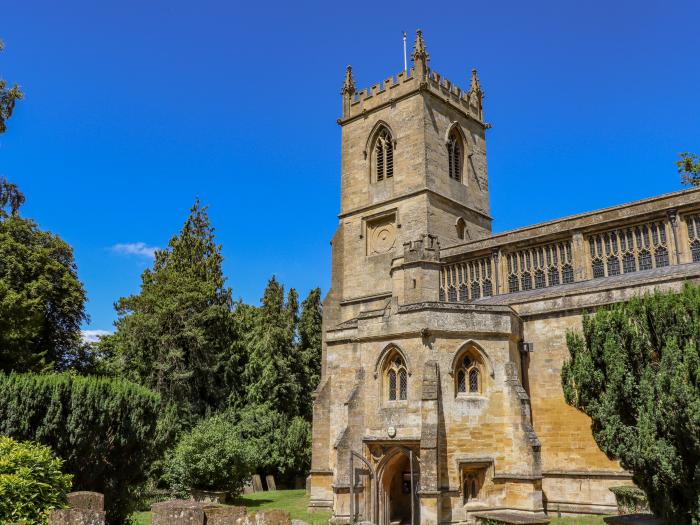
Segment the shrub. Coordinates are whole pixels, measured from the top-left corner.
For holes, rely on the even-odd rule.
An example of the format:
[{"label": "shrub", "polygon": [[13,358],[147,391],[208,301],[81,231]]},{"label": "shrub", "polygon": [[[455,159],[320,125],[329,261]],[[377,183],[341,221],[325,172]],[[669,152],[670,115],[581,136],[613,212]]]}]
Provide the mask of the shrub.
[{"label": "shrub", "polygon": [[700,525],[700,287],[686,285],[681,293],[657,293],[599,310],[593,316],[583,318],[583,334],[570,333],[567,339],[571,359],[562,367],[562,383],[566,401],[591,417],[593,435],[598,445],[610,458],[619,459],[622,466],[632,472],[634,483],[646,493],[651,510],[668,523],[683,525]]},{"label": "shrub", "polygon": [[46,523],[51,509],[65,507],[65,496],[71,487],[71,475],[61,473],[62,461],[54,456],[50,448],[40,444],[29,442],[20,443],[10,438],[0,436],[0,523],[9,522],[24,522],[29,525]]},{"label": "shrub", "polygon": [[618,514],[622,515],[627,514],[631,514],[644,512],[648,512],[649,508],[645,493],[637,487],[631,486],[617,486],[609,489],[615,496],[618,509]]},{"label": "shrub", "polygon": [[215,416],[204,420],[183,436],[169,456],[166,465],[165,477],[170,483],[174,491],[182,495],[189,489],[197,489],[226,491],[234,495],[240,493],[244,482],[251,474],[248,462],[246,448],[235,434],[232,423],[223,416]]},{"label": "shrub", "polygon": [[74,475],[74,489],[99,491],[105,494],[105,509],[110,523],[120,523],[125,521],[136,503],[135,490],[145,481],[148,465],[162,452],[163,444],[158,438],[157,425],[160,403],[159,395],[125,380],[74,376],[63,374],[46,375],[26,374],[0,375],[0,433],[21,440],[32,440],[48,445],[65,461],[64,470]]}]

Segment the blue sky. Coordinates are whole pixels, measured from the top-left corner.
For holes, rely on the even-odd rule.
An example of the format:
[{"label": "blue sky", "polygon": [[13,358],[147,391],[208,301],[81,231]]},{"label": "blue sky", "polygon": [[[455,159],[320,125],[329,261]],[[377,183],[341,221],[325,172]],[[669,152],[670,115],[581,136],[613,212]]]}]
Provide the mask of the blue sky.
[{"label": "blue sky", "polygon": [[89,329],[110,330],[115,316],[112,304],[119,297],[136,292],[153,247],[162,247],[180,227],[197,195],[207,205],[226,259],[224,267],[235,296],[256,304],[271,274],[304,295],[316,285],[327,291],[330,275],[330,239],[336,226],[339,203],[340,89],[346,64],[353,64],[358,87],[366,87],[402,70],[401,32],[423,28],[433,70],[467,88],[470,68],[477,67],[486,93],[485,115],[493,125],[487,136],[492,214],[495,232],[680,189],[674,163],[678,151],[700,151],[700,31],[700,1],[605,1],[457,2],[317,2],[131,1],[20,1],[3,5],[0,33],[7,49],[0,57],[0,77],[21,84],[26,94],[0,141],[0,173],[19,185],[28,198],[23,212],[73,245],[80,275],[88,291]]}]

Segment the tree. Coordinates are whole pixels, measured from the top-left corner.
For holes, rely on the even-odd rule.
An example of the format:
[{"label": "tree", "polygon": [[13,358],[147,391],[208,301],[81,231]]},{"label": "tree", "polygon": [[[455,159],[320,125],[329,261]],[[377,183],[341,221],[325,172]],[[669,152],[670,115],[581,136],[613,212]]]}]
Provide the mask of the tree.
[{"label": "tree", "polygon": [[231,316],[232,302],[230,289],[226,287],[222,269],[221,247],[214,242],[214,229],[210,223],[206,210],[197,199],[180,233],[170,240],[167,248],[156,252],[153,268],[143,271],[140,294],[120,299],[116,305],[118,316],[116,334],[102,338],[105,346],[111,349],[116,371],[158,392],[166,405],[173,404],[177,406],[183,422],[188,426],[212,409],[216,410],[224,406],[228,394],[220,365],[223,356],[228,354],[233,338]]},{"label": "tree", "polygon": [[0,213],[0,371],[41,371],[65,368],[69,363],[71,354],[80,344],[80,326],[87,318],[84,308],[86,296],[82,283],[78,279],[76,266],[71,247],[56,235],[39,229],[33,221],[20,217],[16,212],[10,215]]},{"label": "tree", "polygon": [[248,385],[245,379],[245,369],[248,363],[248,345],[251,339],[244,334],[251,334],[258,322],[259,308],[239,301],[236,304],[231,317],[233,325],[234,336],[231,342],[230,350],[220,361],[223,377],[223,382],[226,386],[228,394],[227,406],[234,410],[239,410],[244,407],[247,401],[247,389]]},{"label": "tree", "polygon": [[18,214],[20,207],[25,203],[25,197],[16,185],[11,183],[3,177],[0,177],[0,219],[5,218],[9,215],[14,216]]},{"label": "tree", "polygon": [[296,291],[290,290],[285,304],[284,288],[273,276],[266,287],[253,329],[246,337],[246,345],[248,352],[248,360],[244,369],[244,378],[247,384],[246,393],[246,402],[252,405],[261,405],[267,403],[277,407],[285,407],[285,413],[291,416],[298,414],[301,385],[298,381],[298,364],[295,353],[295,338],[298,303]]},{"label": "tree", "polygon": [[300,413],[307,421],[311,421],[312,415],[312,396],[320,380],[322,344],[322,315],[321,292],[319,288],[314,288],[302,303],[302,311],[299,322],[298,354],[302,372],[300,378],[301,392]]},{"label": "tree", "polygon": [[[23,94],[18,85],[14,85],[8,89],[6,81],[0,78],[0,135],[6,131],[6,122],[12,115],[17,101],[23,99]],[[0,41],[0,53],[4,49],[4,45],[2,41]]]},{"label": "tree", "polygon": [[700,287],[688,285],[679,293],[657,293],[602,309],[590,317],[583,317],[583,333],[569,333],[567,339],[570,358],[562,368],[562,383],[566,401],[591,417],[593,435],[599,447],[612,459],[619,459],[623,467],[633,473],[633,480],[646,494],[652,511],[667,522],[681,525],[700,524]]},{"label": "tree", "polygon": [[682,183],[688,185],[697,187],[700,186],[700,157],[695,154],[685,152],[679,154],[680,158],[676,163],[678,167],[678,171],[681,176]]}]

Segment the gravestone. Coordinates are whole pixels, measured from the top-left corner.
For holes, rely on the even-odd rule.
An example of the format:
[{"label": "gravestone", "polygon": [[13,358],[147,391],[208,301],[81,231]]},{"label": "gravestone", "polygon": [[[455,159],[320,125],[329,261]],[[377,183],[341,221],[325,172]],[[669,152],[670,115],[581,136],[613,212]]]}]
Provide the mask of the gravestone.
[{"label": "gravestone", "polygon": [[243,491],[244,494],[248,494],[256,492],[255,491],[255,489],[251,480],[248,480],[244,482]]},{"label": "gravestone", "polygon": [[105,511],[86,509],[71,509],[64,509],[52,510],[49,516],[48,525],[105,525]]},{"label": "gravestone", "polygon": [[266,478],[267,489],[270,491],[276,491],[276,486],[275,482],[274,477],[273,475],[267,475]]},{"label": "gravestone", "polygon": [[70,508],[103,511],[104,509],[104,495],[96,492],[82,491],[68,493],[66,497]]},{"label": "gravestone", "polygon": [[250,520],[253,525],[291,525],[291,520],[289,512],[275,509],[273,510],[261,510],[254,513],[254,519]]},{"label": "gravestone", "polygon": [[190,500],[172,500],[170,501],[156,503],[151,506],[152,516],[151,525],[205,525],[206,522],[205,511],[221,507],[218,505]]},{"label": "gravestone", "polygon": [[246,508],[241,506],[234,506],[230,507],[225,507],[209,508],[205,509],[206,525],[235,525],[245,519],[246,515]]},{"label": "gravestone", "polygon": [[259,492],[263,491],[262,481],[260,475],[256,474],[255,473],[252,477],[252,484],[254,491],[255,492]]}]

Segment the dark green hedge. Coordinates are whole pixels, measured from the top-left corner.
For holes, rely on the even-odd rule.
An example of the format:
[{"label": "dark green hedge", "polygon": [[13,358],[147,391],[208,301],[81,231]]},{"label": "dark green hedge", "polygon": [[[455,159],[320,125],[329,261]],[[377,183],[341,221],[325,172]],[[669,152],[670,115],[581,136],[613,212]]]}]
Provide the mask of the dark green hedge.
[{"label": "dark green hedge", "polygon": [[33,440],[50,446],[64,461],[64,471],[74,475],[73,490],[91,490],[104,493],[108,520],[111,524],[124,522],[136,503],[135,491],[140,483],[145,482],[148,466],[161,452],[159,444],[157,423],[160,404],[160,397],[151,391],[133,383],[117,379],[72,376],[67,374],[40,375],[36,374],[0,374],[0,433],[18,440]]}]

